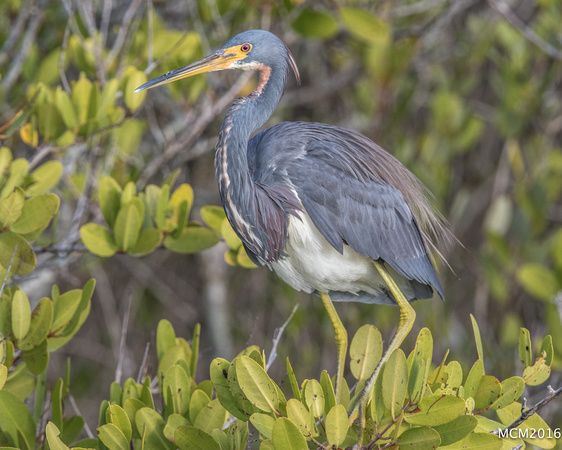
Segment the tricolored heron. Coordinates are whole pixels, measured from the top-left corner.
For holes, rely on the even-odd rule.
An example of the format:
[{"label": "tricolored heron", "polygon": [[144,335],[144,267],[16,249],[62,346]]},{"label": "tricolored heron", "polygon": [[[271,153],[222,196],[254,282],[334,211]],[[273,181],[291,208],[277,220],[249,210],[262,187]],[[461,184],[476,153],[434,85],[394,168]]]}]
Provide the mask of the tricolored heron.
[{"label": "tricolored heron", "polygon": [[[347,334],[331,301],[397,304],[400,308],[399,327],[379,365],[400,345],[412,327],[415,317],[410,301],[432,297],[434,288],[442,299],[443,291],[428,252],[431,242],[428,234],[444,232],[442,222],[429,204],[423,184],[396,159],[372,141],[355,131],[320,123],[284,122],[260,132],[250,139],[251,134],[265,124],[281,99],[290,67],[299,81],[299,74],[293,55],[279,38],[267,31],[251,30],[233,37],[221,49],[194,63],[167,73],[140,86],[136,92],[202,73],[227,69],[257,70],[260,79],[251,94],[234,102],[224,120],[216,147],[215,165],[220,195],[228,220],[243,243],[248,255],[256,264],[267,266],[295,289],[320,295],[335,330],[338,358],[336,381],[336,397],[339,404],[341,393],[341,382],[347,350]],[[378,373],[378,368],[365,386],[362,404],[370,391]]]}]

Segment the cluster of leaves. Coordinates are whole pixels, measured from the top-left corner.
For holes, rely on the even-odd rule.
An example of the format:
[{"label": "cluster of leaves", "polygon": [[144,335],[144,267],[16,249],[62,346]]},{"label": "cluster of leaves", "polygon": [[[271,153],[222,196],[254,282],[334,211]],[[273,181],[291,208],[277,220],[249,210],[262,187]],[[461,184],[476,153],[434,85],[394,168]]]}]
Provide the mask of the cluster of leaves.
[{"label": "cluster of leaves", "polygon": [[[65,417],[64,399],[68,392],[68,381],[60,379],[53,392],[51,419],[46,428],[44,437],[52,449],[78,448],[120,450],[135,448],[203,449],[207,450],[242,449],[259,435],[260,449],[301,450],[311,445],[326,448],[341,448],[359,444],[369,447],[394,443],[400,448],[476,448],[499,449],[528,444],[547,449],[556,445],[556,434],[536,413],[519,426],[523,438],[501,437],[490,432],[504,429],[520,417],[522,405],[518,401],[526,385],[539,385],[548,379],[553,350],[550,335],[544,339],[538,357],[533,363],[528,330],[521,329],[520,354],[524,367],[523,374],[500,381],[493,376],[485,374],[480,336],[477,325],[473,322],[479,358],[465,376],[458,361],[446,362],[447,354],[436,368],[432,366],[433,340],[428,328],[422,329],[408,358],[400,348],[394,352],[383,366],[366,407],[363,427],[348,417],[350,407],[360,394],[366,380],[380,360],[383,348],[381,334],[373,325],[365,325],[358,330],[350,345],[351,371],[357,382],[353,399],[344,380],[341,402],[336,402],[333,380],[324,370],[319,379],[308,379],[299,384],[288,358],[287,373],[293,398],[287,399],[280,386],[267,375],[265,352],[254,346],[248,347],[231,362],[218,357],[210,365],[210,378],[197,383],[194,378],[197,367],[200,329],[196,326],[190,345],[185,339],[177,337],[170,322],[161,320],[157,330],[156,347],[158,359],[156,378],[147,377],[140,383],[130,378],[121,385],[115,382],[111,385],[109,399],[101,403],[97,436],[76,441],[84,423],[80,416]],[[9,380],[0,393],[0,417],[9,417],[8,411],[18,411],[26,420],[0,422],[0,429],[4,434],[4,442],[24,448],[33,448],[35,421],[20,398],[9,390],[13,380]],[[94,284],[90,281],[84,290],[66,294],[87,299]],[[162,410],[156,410],[153,390],[156,386],[162,400]],[[43,406],[41,395],[36,395],[35,414],[40,414]],[[528,430],[544,430],[543,436],[533,436]]]},{"label": "cluster of leaves", "polygon": [[20,158],[14,160],[11,151],[5,147],[0,147],[0,278],[4,280],[13,274],[20,275],[26,275],[33,271],[36,265],[36,256],[30,243],[38,238],[58,212],[60,201],[56,194],[44,193],[57,183],[62,173],[62,165],[56,161],[51,161],[43,164],[30,173],[27,160]]},{"label": "cluster of leaves", "polygon": [[[86,283],[83,289],[76,289],[61,294],[57,286],[53,286],[51,298],[43,297],[31,312],[28,296],[18,288],[4,289],[0,298],[0,444],[13,445],[20,449],[32,449],[36,447],[36,429],[43,416],[47,391],[46,380],[46,372],[50,359],[49,354],[69,342],[78,331],[88,316],[95,283],[93,279]],[[69,439],[75,439],[81,431],[85,421],[80,417],[62,421],[62,413],[63,392],[68,393],[69,368],[67,368],[66,382],[60,380],[51,394],[51,419],[58,424],[68,424]],[[24,401],[34,393],[33,414]]]}]

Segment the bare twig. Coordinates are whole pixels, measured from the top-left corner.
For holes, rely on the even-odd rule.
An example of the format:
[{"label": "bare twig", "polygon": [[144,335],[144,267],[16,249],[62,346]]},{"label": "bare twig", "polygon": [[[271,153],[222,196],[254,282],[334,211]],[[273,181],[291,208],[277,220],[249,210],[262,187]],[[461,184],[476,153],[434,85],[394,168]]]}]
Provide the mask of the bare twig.
[{"label": "bare twig", "polygon": [[530,27],[529,27],[512,11],[508,4],[501,0],[488,0],[488,3],[492,9],[504,17],[509,23],[523,34],[527,40],[528,40],[538,47],[538,48],[549,56],[556,59],[562,60],[562,51],[544,40]]},{"label": "bare twig", "polygon": [[398,6],[390,11],[390,16],[395,17],[404,17],[424,13],[440,5],[449,1],[450,0],[423,0],[416,3],[409,4]]},{"label": "bare twig", "polygon": [[125,357],[126,341],[127,334],[128,330],[128,325],[130,316],[132,297],[130,294],[124,314],[121,330],[121,335],[119,349],[119,353],[118,360],[115,373],[115,381],[119,383],[121,382],[123,363]]},{"label": "bare twig", "polygon": [[540,401],[531,408],[526,410],[526,399],[523,405],[522,410],[521,416],[510,425],[503,430],[496,430],[492,431],[492,434],[499,434],[500,431],[504,434],[517,427],[530,417],[536,413],[545,406],[549,403],[557,398],[562,395],[562,387],[555,390],[549,385],[548,387],[549,393],[545,398]]},{"label": "bare twig", "polygon": [[35,0],[27,0],[20,8],[18,14],[14,23],[10,26],[9,30],[10,32],[0,50],[0,65],[4,64],[9,59],[12,50],[14,46],[19,39],[24,29],[28,17],[32,14]]},{"label": "bare twig", "polygon": [[140,5],[142,0],[133,0],[124,15],[121,27],[118,33],[113,46],[107,57],[105,61],[105,66],[106,68],[111,66],[121,51],[125,43],[128,34],[130,29],[131,24],[136,13]]},{"label": "bare twig", "polygon": [[209,108],[204,111],[193,125],[189,129],[189,130],[172,143],[156,158],[147,165],[139,181],[140,186],[145,185],[148,180],[165,164],[180,152],[191,146],[194,141],[198,138],[210,122],[237,97],[241,88],[250,80],[251,73],[244,73],[238,79],[224,95]]},{"label": "bare twig", "polygon": [[113,4],[113,0],[104,0],[103,5],[101,21],[100,27],[101,39],[101,43],[102,47],[105,47],[107,40],[111,15]]},{"label": "bare twig", "polygon": [[93,7],[92,2],[88,2],[78,1],[78,6],[82,20],[86,27],[93,43],[93,50],[96,74],[102,88],[106,83],[107,79],[106,74],[106,69],[102,57],[102,38],[96,26],[93,14]]},{"label": "bare twig", "polygon": [[[83,417],[73,396],[69,392],[68,397],[70,402],[73,409],[76,414],[77,415]],[[91,429],[87,423],[88,422],[84,422],[84,429],[86,433],[89,438],[95,438],[95,437]]]},{"label": "bare twig", "polygon": [[44,6],[44,1],[43,4],[33,9],[32,14],[23,38],[23,41],[19,49],[14,56],[11,64],[5,75],[2,79],[2,83],[4,92],[9,92],[17,81],[23,68],[24,63],[28,56],[33,44],[36,40],[36,37],[40,27],[45,17]]},{"label": "bare twig", "polygon": [[82,244],[74,243],[76,244],[62,245],[58,244],[56,245],[40,247],[33,247],[33,251],[37,254],[44,253],[57,253],[84,252],[88,252],[87,248]]},{"label": "bare twig", "polygon": [[59,58],[58,67],[59,73],[63,87],[67,94],[71,96],[71,90],[70,85],[67,78],[64,66],[64,62],[66,55],[70,34],[71,22],[70,15],[65,28],[65,30],[61,47],[61,52]]},{"label": "bare twig", "polygon": [[266,371],[268,371],[276,359],[277,355],[277,348],[281,338],[284,331],[296,312],[300,304],[296,304],[293,309],[286,321],[285,321],[281,327],[276,329],[274,333],[273,344],[266,366]]},{"label": "bare twig", "polygon": [[147,373],[149,353],[151,345],[150,346],[150,341],[148,341],[145,347],[145,349],[141,365],[139,369],[139,370],[136,382],[140,384]]},{"label": "bare twig", "polygon": [[[152,0],[147,0],[147,11],[148,33],[148,41],[147,50],[148,54],[147,61],[147,66],[151,66],[153,62],[153,38],[154,32],[153,34],[154,22],[154,9]],[[149,73],[146,70],[145,73]]]}]

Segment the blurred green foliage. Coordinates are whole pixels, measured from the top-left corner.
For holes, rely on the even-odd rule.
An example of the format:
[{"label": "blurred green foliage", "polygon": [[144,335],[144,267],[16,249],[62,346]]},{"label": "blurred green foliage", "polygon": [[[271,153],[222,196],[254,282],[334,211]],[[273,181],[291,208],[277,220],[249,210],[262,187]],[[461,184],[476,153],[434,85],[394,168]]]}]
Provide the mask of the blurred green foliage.
[{"label": "blurred green foliage", "polygon": [[[101,442],[86,441],[85,445],[125,448],[146,429],[150,445],[167,445],[173,435],[178,445],[244,447],[251,427],[225,401],[226,390],[213,401],[209,379],[195,385],[197,358],[205,369],[217,355],[240,365],[275,389],[288,371],[292,395],[281,418],[269,406],[271,398],[250,399],[256,415],[249,419],[262,438],[290,443],[313,437],[341,446],[358,430],[344,427],[343,409],[307,403],[308,391],[330,387],[331,331],[319,303],[293,292],[265,271],[247,271],[252,265],[218,204],[211,154],[225,107],[237,96],[246,94],[254,87],[241,78],[232,92],[229,75],[194,77],[149,94],[132,92],[148,78],[192,62],[240,31],[252,28],[269,28],[287,43],[299,66],[304,86],[289,83],[287,93],[272,121],[301,120],[325,122],[355,128],[391,151],[426,184],[461,245],[445,246],[441,251],[453,270],[441,269],[447,302],[419,302],[417,329],[427,325],[435,339],[425,373],[450,350],[457,361],[437,365],[444,373],[427,383],[433,394],[443,388],[451,398],[474,398],[474,410],[486,409],[485,387],[496,395],[511,394],[495,418],[478,414],[478,425],[462,413],[453,424],[407,422],[412,396],[394,404],[383,400],[389,386],[377,386],[385,408],[370,405],[367,420],[403,417],[414,432],[401,425],[388,430],[403,446],[449,440],[453,429],[484,433],[517,417],[522,378],[527,398],[543,398],[544,388],[528,388],[548,378],[559,387],[562,350],[562,334],[562,52],[560,41],[561,3],[556,1],[507,2],[503,0],[443,2],[269,1],[190,0],[186,2],[11,0],[0,3],[0,249],[1,309],[0,411],[13,410],[22,419],[15,424],[2,417],[0,441],[32,449],[38,424],[42,424],[38,444],[59,448],[78,439],[85,423],[99,421]],[[158,380],[164,408],[155,410],[151,385],[136,382],[114,383],[99,418],[97,410],[111,382],[151,366],[141,360],[145,343],[163,317],[185,330],[202,321],[207,345],[200,355],[183,340],[174,341],[173,378],[192,394],[188,407],[153,371],[136,380]],[[287,327],[278,352],[290,356],[296,373],[310,381],[299,385],[290,367],[273,367],[264,374],[262,350],[233,358],[251,337],[262,349],[297,300],[302,304]],[[394,309],[357,304],[340,307],[349,330],[358,330],[373,315],[384,337],[396,323]],[[221,435],[196,424],[194,413],[213,403],[211,424],[225,419],[224,409],[239,419]],[[473,312],[482,330],[476,365],[467,365],[474,355],[468,317]],[[65,415],[63,404],[71,385],[84,414]],[[561,423],[560,406],[541,412],[547,423]],[[323,434],[309,416],[314,409],[330,431]],[[413,376],[408,357],[408,386],[424,386],[421,376]],[[165,362],[160,326],[156,367]],[[348,379],[370,369],[352,363]],[[552,336],[533,348],[529,336]],[[71,354],[74,370],[60,373]],[[396,374],[406,355],[393,357]],[[32,395],[34,410],[29,410],[22,401]],[[521,378],[516,377],[519,359],[524,363]],[[233,386],[238,395],[247,382]],[[91,298],[95,277],[99,291]],[[223,268],[222,257],[233,267]]]}]

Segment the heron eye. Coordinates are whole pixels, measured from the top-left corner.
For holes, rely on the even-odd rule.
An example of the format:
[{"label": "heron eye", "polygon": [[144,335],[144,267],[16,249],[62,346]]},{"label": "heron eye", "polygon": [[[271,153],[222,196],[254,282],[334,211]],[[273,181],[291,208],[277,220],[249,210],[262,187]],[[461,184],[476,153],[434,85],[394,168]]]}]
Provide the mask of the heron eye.
[{"label": "heron eye", "polygon": [[251,49],[252,48],[251,45],[246,43],[247,44],[243,44],[240,48],[241,51],[245,53],[249,52]]}]

